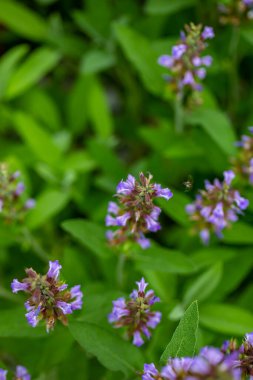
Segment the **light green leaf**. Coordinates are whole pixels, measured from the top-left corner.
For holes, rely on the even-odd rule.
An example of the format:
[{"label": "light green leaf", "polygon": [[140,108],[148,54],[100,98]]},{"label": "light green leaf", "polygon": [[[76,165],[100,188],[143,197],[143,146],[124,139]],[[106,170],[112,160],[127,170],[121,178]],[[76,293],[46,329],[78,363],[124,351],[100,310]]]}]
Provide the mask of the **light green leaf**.
[{"label": "light green leaf", "polygon": [[165,364],[170,357],[176,357],[193,356],[195,352],[196,342],[199,319],[198,304],[195,300],[188,308],[185,312],[176,329],[173,335],[171,340],[167,346],[161,357],[160,361]]},{"label": "light green leaf", "polygon": [[27,225],[31,228],[37,228],[43,224],[48,220],[61,211],[66,205],[69,199],[69,194],[63,192],[58,190],[45,190],[36,200],[36,204],[35,208],[30,211],[27,217]]},{"label": "light green leaf", "polygon": [[123,340],[113,332],[105,330],[105,329],[92,323],[84,322],[76,322],[70,324],[69,329],[73,336],[88,353],[95,355],[102,365],[111,371],[120,371],[127,375],[132,372],[135,373],[137,369],[141,368],[143,364],[143,359],[140,351],[129,342]]},{"label": "light green leaf", "polygon": [[253,243],[253,228],[249,225],[242,222],[238,222],[233,224],[230,228],[224,231],[224,239],[222,240],[228,244],[240,244],[238,245],[244,244],[248,245]]},{"label": "light green leaf", "polygon": [[20,338],[26,337],[27,338],[37,338],[42,336],[46,336],[46,329],[42,326],[38,326],[35,328],[29,325],[25,317],[26,310],[25,307],[17,307],[19,308],[14,308],[7,310],[1,310],[0,317],[0,337],[3,338],[11,337]]},{"label": "light green leaf", "polygon": [[253,314],[252,314],[246,310],[239,308],[239,307],[227,304],[208,304],[200,307],[200,324],[205,327],[209,329],[220,333],[227,334],[234,336],[241,336],[248,332],[253,331]]},{"label": "light green leaf", "polygon": [[38,40],[44,40],[47,35],[47,24],[44,19],[30,9],[21,4],[21,2],[10,0],[0,0],[0,19],[1,23],[5,25],[21,36],[37,41]]},{"label": "light green leaf", "polygon": [[90,74],[102,71],[106,69],[107,69],[115,64],[115,57],[109,52],[101,50],[92,50],[88,52],[87,52],[82,59],[80,65],[80,72],[83,74]]},{"label": "light green leaf", "polygon": [[156,271],[167,273],[179,273],[184,274],[193,272],[195,268],[190,259],[179,251],[173,250],[165,249],[161,247],[156,244],[152,243],[151,247],[145,251],[138,247],[133,248],[133,253],[132,258],[141,269],[150,269]]},{"label": "light green leaf", "polygon": [[89,94],[88,102],[89,110],[89,116],[95,130],[100,137],[105,138],[109,137],[112,133],[113,129],[113,122],[106,96],[105,95],[105,91],[99,81],[94,77],[91,83]]},{"label": "light green leaf", "polygon": [[186,120],[189,123],[195,125],[200,125],[206,132],[215,142],[220,148],[224,152],[229,155],[233,155],[235,152],[235,134],[231,124],[226,114],[221,111],[212,109],[202,108],[198,108],[187,115]]},{"label": "light green leaf", "polygon": [[187,305],[194,300],[202,301],[208,297],[216,288],[221,280],[223,271],[223,267],[221,262],[218,262],[208,270],[199,276],[187,289],[183,298],[183,303]]},{"label": "light green leaf", "polygon": [[190,222],[188,216],[185,211],[185,209],[186,205],[192,203],[191,199],[185,194],[181,192],[171,189],[172,193],[173,193],[173,197],[170,201],[166,201],[163,199],[159,199],[157,202],[166,214],[179,224],[186,227],[190,225]]},{"label": "light green leaf", "polygon": [[19,45],[7,51],[1,58],[0,61],[0,98],[4,95],[6,88],[13,72],[18,63],[22,58],[28,51],[29,49],[27,45]]},{"label": "light green leaf", "polygon": [[177,12],[190,7],[194,5],[196,2],[196,0],[148,0],[146,5],[145,8],[146,12],[152,14],[162,14],[160,15],[168,14],[170,15]]},{"label": "light green leaf", "polygon": [[55,67],[58,62],[60,58],[60,54],[56,51],[46,47],[41,47],[31,53],[24,63],[23,62],[13,74],[6,91],[6,98],[12,98],[21,94],[29,88],[35,84],[41,79],[50,71]]},{"label": "light green leaf", "polygon": [[114,24],[114,31],[121,47],[127,57],[136,69],[142,80],[147,90],[157,95],[161,95],[165,87],[164,81],[162,78],[162,74],[163,70],[159,66],[157,62],[157,54],[152,48],[149,41],[144,37],[132,29],[124,25],[118,24]]},{"label": "light green leaf", "polygon": [[68,220],[62,223],[62,228],[69,233],[82,244],[98,256],[104,258],[109,257],[113,254],[107,243],[105,235],[105,229],[99,225],[92,222],[86,220],[76,219],[71,219],[73,220]]},{"label": "light green leaf", "polygon": [[22,112],[16,112],[13,116],[13,121],[15,126],[17,130],[34,154],[38,159],[43,161],[53,166],[58,166],[61,159],[61,153],[59,149],[51,137],[33,118],[26,114]]}]

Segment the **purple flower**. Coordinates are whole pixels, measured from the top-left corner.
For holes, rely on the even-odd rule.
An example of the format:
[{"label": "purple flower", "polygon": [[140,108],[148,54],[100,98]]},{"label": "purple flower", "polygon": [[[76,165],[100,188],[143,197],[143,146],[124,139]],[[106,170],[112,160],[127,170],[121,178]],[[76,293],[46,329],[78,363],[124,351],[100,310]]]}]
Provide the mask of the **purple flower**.
[{"label": "purple flower", "polygon": [[46,320],[46,328],[47,332],[54,328],[56,321],[59,320],[66,326],[68,322],[67,315],[72,313],[74,310],[81,309],[82,305],[82,300],[83,294],[80,288],[80,285],[77,285],[68,290],[68,285],[58,279],[60,272],[61,266],[57,260],[55,261],[49,261],[49,269],[46,275],[37,274],[32,268],[26,269],[26,273],[27,277],[20,282],[15,279],[11,285],[13,292],[24,291],[29,294],[29,298],[25,303],[25,307],[27,312],[25,315],[28,322],[32,327],[36,327],[40,320]]},{"label": "purple flower", "polygon": [[117,189],[117,193],[120,194],[127,195],[131,194],[135,187],[135,178],[131,175],[129,174],[126,181],[123,181],[123,180],[118,184]]},{"label": "purple flower", "polygon": [[195,56],[192,60],[193,65],[196,67],[202,66],[200,65],[204,62],[203,61],[199,56]]},{"label": "purple flower", "polygon": [[149,240],[146,238],[145,233],[158,231],[161,227],[158,222],[158,218],[161,212],[160,208],[154,205],[153,200],[158,197],[162,197],[169,200],[173,195],[169,188],[162,188],[160,184],[151,184],[152,175],[150,173],[146,178],[142,172],[139,176],[139,181],[135,179],[132,175],[128,175],[127,180],[119,183],[117,187],[117,196],[119,204],[114,202],[110,202],[108,208],[108,213],[105,219],[106,226],[118,227],[113,231],[109,231],[106,236],[111,246],[119,246],[130,240],[137,242],[143,249],[149,248],[150,244]]},{"label": "purple flower", "polygon": [[185,74],[183,79],[182,82],[183,85],[188,85],[192,86],[196,83],[195,82],[193,75],[191,71],[187,71]]},{"label": "purple flower", "polygon": [[24,283],[20,282],[16,279],[14,279],[11,284],[12,292],[15,293],[19,292],[20,291],[27,291],[29,289],[29,285],[28,283]]},{"label": "purple flower", "polygon": [[213,28],[209,26],[206,26],[203,31],[202,34],[203,39],[206,40],[206,39],[210,39],[214,38],[215,35],[214,34]]},{"label": "purple flower", "polygon": [[253,347],[253,332],[246,334],[245,337],[245,341],[250,345]]},{"label": "purple flower", "polygon": [[15,192],[15,195],[18,196],[19,196],[24,192],[25,188],[24,184],[23,182],[19,182],[17,185]]},{"label": "purple flower", "polygon": [[206,69],[204,68],[198,68],[200,69],[196,70],[196,74],[198,78],[203,79],[205,78],[206,74]]},{"label": "purple flower", "polygon": [[8,371],[6,370],[0,369],[0,380],[6,380],[6,378]]},{"label": "purple flower", "polygon": [[16,369],[16,378],[18,378],[20,380],[30,380],[31,378],[31,377],[26,368],[22,366],[17,366]]},{"label": "purple flower", "polygon": [[185,357],[187,358],[176,358],[170,359],[168,360],[168,364],[162,369],[161,374],[166,379],[172,380],[176,380],[180,377],[181,378],[186,378],[187,373],[189,370],[192,364],[193,358],[189,358]]},{"label": "purple flower", "polygon": [[154,364],[152,363],[150,364],[144,364],[144,371],[142,376],[142,380],[150,380],[157,379],[159,375],[159,373]]},{"label": "purple flower", "polygon": [[232,181],[235,177],[235,175],[233,171],[231,170],[227,170],[229,171],[225,171],[224,174],[224,180],[227,185],[230,186],[230,185]]},{"label": "purple flower", "polygon": [[185,52],[186,52],[187,48],[187,46],[183,44],[181,44],[174,46],[172,49],[172,57],[176,59],[180,59]]},{"label": "purple flower", "polygon": [[169,68],[171,68],[174,63],[174,59],[171,56],[167,55],[163,55],[159,57],[158,61],[159,65]]},{"label": "purple flower", "polygon": [[47,273],[47,277],[50,278],[54,278],[52,279],[57,280],[58,277],[62,266],[60,265],[58,260],[54,260],[56,261],[49,261],[49,269]]},{"label": "purple flower", "polygon": [[207,67],[211,66],[213,61],[213,58],[209,55],[202,57],[201,61],[203,62],[201,63]]},{"label": "purple flower", "polygon": [[146,288],[148,285],[143,277],[139,282],[135,282],[138,286],[138,290],[133,290],[129,297],[129,301],[121,297],[113,302],[113,308],[111,313],[108,317],[109,322],[114,324],[115,328],[123,327],[127,328],[127,332],[128,336],[133,338],[133,344],[140,347],[144,342],[144,337],[150,338],[151,334],[149,328],[154,329],[160,321],[161,317],[161,313],[151,311],[151,308],[155,302],[159,302],[159,298],[154,295],[154,291],[150,290],[145,293]]},{"label": "purple flower", "polygon": [[26,208],[24,209],[31,209],[35,207],[36,201],[33,199],[32,198],[28,199],[25,203],[24,207]]},{"label": "purple flower", "polygon": [[173,194],[170,189],[166,188],[162,188],[160,184],[154,184],[155,196],[157,197],[161,197],[166,199],[167,200],[171,199],[173,196]]}]

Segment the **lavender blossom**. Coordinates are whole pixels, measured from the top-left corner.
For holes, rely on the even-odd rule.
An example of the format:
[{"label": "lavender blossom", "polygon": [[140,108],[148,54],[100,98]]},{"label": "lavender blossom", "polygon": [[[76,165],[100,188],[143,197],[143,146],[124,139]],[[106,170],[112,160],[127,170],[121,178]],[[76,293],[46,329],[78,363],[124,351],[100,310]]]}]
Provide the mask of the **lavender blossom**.
[{"label": "lavender blossom", "polygon": [[25,200],[24,192],[25,190],[25,186],[23,182],[18,180],[20,174],[19,170],[13,173],[9,173],[7,165],[1,163],[0,168],[0,209],[1,215],[5,223],[21,222],[24,218],[28,210],[35,206],[35,201],[32,199]]},{"label": "lavender blossom", "polygon": [[148,248],[150,244],[149,240],[145,237],[145,233],[150,232],[155,232],[161,229],[161,226],[158,220],[161,210],[160,208],[154,205],[153,200],[160,197],[169,200],[173,195],[171,191],[167,188],[162,188],[160,184],[151,184],[152,175],[145,177],[143,173],[140,173],[138,182],[132,175],[129,174],[126,181],[121,181],[117,187],[117,196],[119,203],[113,202],[109,202],[107,215],[105,221],[106,226],[111,227],[115,227],[114,231],[111,230],[107,231],[107,238],[111,245],[119,245],[130,240],[134,240],[144,249]]},{"label": "lavender blossom", "polygon": [[250,133],[250,135],[242,135],[241,140],[236,143],[236,144],[239,148],[236,157],[232,160],[234,172],[239,176],[241,180],[246,181],[252,186],[253,186],[253,129],[252,127],[248,127],[248,129]]},{"label": "lavender blossom", "polygon": [[202,87],[201,82],[206,76],[206,71],[205,67],[209,67],[212,63],[212,56],[201,56],[207,45],[206,40],[214,38],[214,32],[212,27],[206,25],[202,31],[202,26],[192,24],[185,26],[186,32],[180,34],[181,38],[178,43],[172,47],[171,55],[163,55],[159,57],[158,64],[168,69],[170,73],[170,85],[173,91],[183,96],[191,90],[192,94],[196,94],[197,92],[201,91]]},{"label": "lavender blossom", "polygon": [[220,182],[217,178],[212,185],[208,180],[205,184],[205,190],[201,190],[193,204],[187,205],[186,212],[190,215],[190,219],[195,223],[194,231],[199,233],[200,238],[204,244],[209,244],[210,233],[214,232],[218,238],[222,238],[222,231],[238,219],[238,215],[242,214],[242,211],[248,207],[249,201],[241,196],[239,192],[231,187],[231,183],[235,175],[233,171],[229,170],[224,172],[224,181]]},{"label": "lavender blossom", "polygon": [[83,294],[80,289],[80,285],[75,286],[68,290],[67,289],[68,285],[59,280],[61,266],[57,260],[53,261],[49,261],[49,269],[46,275],[42,275],[38,274],[31,268],[25,270],[27,275],[20,283],[17,279],[13,280],[11,286],[13,293],[17,293],[19,291],[23,291],[31,295],[25,303],[25,307],[27,311],[25,315],[29,324],[33,327],[36,327],[41,320],[45,320],[47,331],[54,328],[54,326],[57,320],[61,321],[64,325],[67,325],[67,315],[72,313],[75,310],[82,308],[82,300]]},{"label": "lavender blossom", "polygon": [[159,324],[161,317],[161,312],[150,311],[153,304],[160,301],[158,297],[155,296],[153,290],[148,290],[146,293],[145,290],[148,285],[142,277],[141,282],[137,282],[138,290],[134,290],[130,295],[128,301],[124,298],[120,298],[114,301],[113,302],[113,308],[111,313],[108,317],[109,322],[114,324],[115,328],[125,327],[126,329],[128,338],[133,338],[133,344],[137,346],[144,344],[144,337],[150,338],[151,334],[149,328],[154,329]]}]

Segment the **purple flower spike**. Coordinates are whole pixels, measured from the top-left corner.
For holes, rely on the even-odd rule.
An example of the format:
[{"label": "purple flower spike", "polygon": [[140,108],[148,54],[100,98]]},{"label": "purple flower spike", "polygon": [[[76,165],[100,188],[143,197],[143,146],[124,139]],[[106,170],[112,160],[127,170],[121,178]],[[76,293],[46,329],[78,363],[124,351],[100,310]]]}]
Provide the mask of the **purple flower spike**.
[{"label": "purple flower spike", "polygon": [[77,285],[68,290],[68,285],[58,279],[61,267],[58,260],[49,262],[49,269],[46,275],[39,274],[31,268],[25,270],[27,277],[20,282],[15,279],[11,284],[13,292],[24,291],[29,294],[29,298],[24,304],[27,312],[25,315],[28,323],[33,327],[36,327],[41,320],[46,320],[46,331],[48,332],[54,328],[57,320],[60,320],[66,326],[68,322],[67,315],[78,309],[82,309],[82,300],[83,294],[80,288],[80,285]]},{"label": "purple flower spike", "polygon": [[134,289],[130,295],[128,301],[124,298],[120,298],[114,301],[113,302],[113,309],[111,313],[108,317],[109,322],[114,324],[115,328],[126,327],[127,329],[128,336],[133,338],[133,344],[140,347],[144,342],[145,337],[149,339],[151,335],[150,328],[154,329],[161,320],[161,312],[150,311],[154,303],[159,302],[159,298],[154,295],[154,291],[150,290],[145,293],[145,290],[148,285],[143,277],[139,282],[135,282],[138,286],[138,290]]},{"label": "purple flower spike", "polygon": [[209,26],[206,26],[203,31],[202,34],[203,39],[206,40],[206,39],[210,39],[214,38],[215,35],[214,34],[213,28]]},{"label": "purple flower spike", "polygon": [[62,266],[60,265],[58,260],[54,260],[56,261],[49,261],[49,269],[47,273],[47,277],[49,278],[53,278],[53,279],[57,280],[58,277]]},{"label": "purple flower spike", "polygon": [[16,378],[18,378],[20,380],[30,380],[31,378],[31,377],[26,368],[22,366],[17,366],[16,369]]},{"label": "purple flower spike", "polygon": [[149,239],[146,238],[145,233],[158,231],[161,227],[158,221],[158,218],[161,212],[161,209],[153,203],[155,198],[162,197],[169,200],[173,195],[169,188],[162,188],[160,184],[151,184],[152,175],[150,173],[147,177],[142,173],[140,173],[138,182],[132,175],[129,174],[126,181],[121,181],[117,187],[117,196],[119,204],[114,202],[110,202],[108,208],[108,214],[106,215],[105,222],[106,226],[116,227],[114,231],[109,231],[106,235],[110,245],[115,246],[119,246],[128,241],[135,241],[144,249],[148,248],[150,245]]},{"label": "purple flower spike", "polygon": [[12,292],[15,293],[16,293],[20,291],[28,291],[29,287],[29,284],[28,283],[24,283],[20,282],[16,279],[14,279],[11,284]]}]

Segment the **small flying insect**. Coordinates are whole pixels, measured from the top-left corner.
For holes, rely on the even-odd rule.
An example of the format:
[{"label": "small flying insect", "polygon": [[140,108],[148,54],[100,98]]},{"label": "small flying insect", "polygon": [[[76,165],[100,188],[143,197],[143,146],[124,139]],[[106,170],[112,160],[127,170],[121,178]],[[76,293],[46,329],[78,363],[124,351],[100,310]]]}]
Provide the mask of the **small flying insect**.
[{"label": "small flying insect", "polygon": [[187,180],[183,182],[183,184],[185,187],[185,192],[187,192],[191,190],[193,186],[193,177],[190,175],[188,175]]}]

